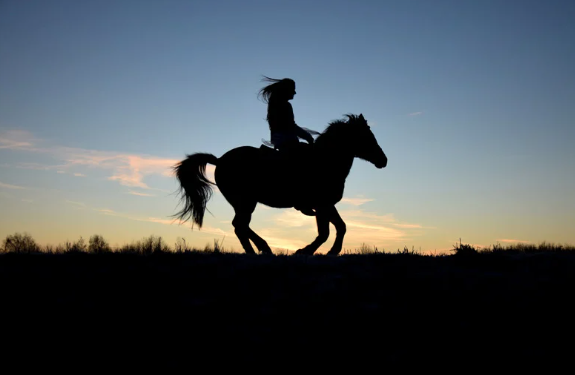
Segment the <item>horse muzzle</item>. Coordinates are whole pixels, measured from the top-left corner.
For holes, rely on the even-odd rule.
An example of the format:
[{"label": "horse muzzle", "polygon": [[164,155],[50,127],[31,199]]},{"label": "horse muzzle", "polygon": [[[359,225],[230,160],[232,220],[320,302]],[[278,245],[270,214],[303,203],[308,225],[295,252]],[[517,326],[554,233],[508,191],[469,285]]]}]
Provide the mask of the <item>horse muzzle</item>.
[{"label": "horse muzzle", "polygon": [[378,155],[377,159],[375,160],[374,165],[377,167],[375,168],[381,169],[387,166],[387,158],[385,154],[381,150],[381,155]]}]

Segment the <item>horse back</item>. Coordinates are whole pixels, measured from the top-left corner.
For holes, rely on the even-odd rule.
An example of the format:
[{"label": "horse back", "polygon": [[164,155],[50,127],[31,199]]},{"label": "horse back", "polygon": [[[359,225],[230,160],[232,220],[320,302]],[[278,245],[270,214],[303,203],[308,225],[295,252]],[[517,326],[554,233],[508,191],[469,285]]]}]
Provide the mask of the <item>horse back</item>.
[{"label": "horse back", "polygon": [[273,207],[290,207],[303,196],[308,196],[310,188],[314,185],[310,180],[310,166],[302,161],[299,156],[278,151],[263,145],[258,148],[250,146],[241,146],[227,152],[219,158],[215,173],[216,183],[223,194],[253,198],[260,202]]}]

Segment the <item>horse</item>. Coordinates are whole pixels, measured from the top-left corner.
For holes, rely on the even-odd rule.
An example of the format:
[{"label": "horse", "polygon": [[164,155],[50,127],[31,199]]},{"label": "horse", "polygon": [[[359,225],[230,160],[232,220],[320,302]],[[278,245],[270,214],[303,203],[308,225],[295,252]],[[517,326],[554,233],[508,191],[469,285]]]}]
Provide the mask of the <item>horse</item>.
[{"label": "horse", "polygon": [[[387,157],[378,143],[363,115],[346,114],[343,119],[332,121],[311,145],[303,143],[294,151],[278,151],[264,145],[258,147],[242,146],[229,150],[219,158],[209,153],[194,153],[172,167],[180,185],[179,190],[184,207],[175,215],[182,223],[192,218],[192,230],[195,223],[201,231],[206,206],[213,192],[212,186],[216,186],[236,213],[232,222],[236,234],[246,254],[255,254],[250,239],[261,254],[273,254],[267,242],[250,228],[251,216],[258,203],[275,208],[288,208],[296,206],[311,207],[315,213],[318,235],[313,242],[301,249],[297,250],[295,254],[311,255],[329,238],[329,223],[333,224],[336,230],[336,240],[327,255],[339,255],[347,228],[335,206],[343,197],[345,182],[356,157],[372,163],[378,170],[387,166]],[[214,182],[206,178],[205,171],[207,164],[215,165]]]}]

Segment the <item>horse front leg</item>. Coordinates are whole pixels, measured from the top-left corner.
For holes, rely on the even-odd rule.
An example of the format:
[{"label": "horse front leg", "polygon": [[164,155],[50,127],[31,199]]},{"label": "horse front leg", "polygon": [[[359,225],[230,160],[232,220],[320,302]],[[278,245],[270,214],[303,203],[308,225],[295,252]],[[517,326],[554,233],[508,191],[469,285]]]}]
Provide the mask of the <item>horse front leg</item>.
[{"label": "horse front leg", "polygon": [[341,252],[342,248],[343,241],[346,231],[346,225],[334,206],[330,213],[329,220],[336,228],[336,238],[334,243],[327,255],[337,255]]},{"label": "horse front leg", "polygon": [[316,222],[318,231],[318,235],[312,243],[305,247],[296,251],[295,254],[298,255],[313,255],[316,250],[325,242],[326,242],[329,236],[329,211],[320,209],[316,209]]}]

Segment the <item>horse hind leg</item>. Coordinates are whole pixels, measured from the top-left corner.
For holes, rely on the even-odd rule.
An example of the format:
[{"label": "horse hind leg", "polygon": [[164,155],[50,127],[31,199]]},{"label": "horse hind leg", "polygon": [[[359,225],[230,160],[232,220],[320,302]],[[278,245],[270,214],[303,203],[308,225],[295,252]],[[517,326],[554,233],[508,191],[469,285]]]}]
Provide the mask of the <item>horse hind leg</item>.
[{"label": "horse hind leg", "polygon": [[235,218],[231,221],[234,228],[235,233],[241,244],[247,254],[256,254],[252,246],[249,238],[250,234],[249,222],[251,218],[251,213],[244,213],[236,211]]}]

